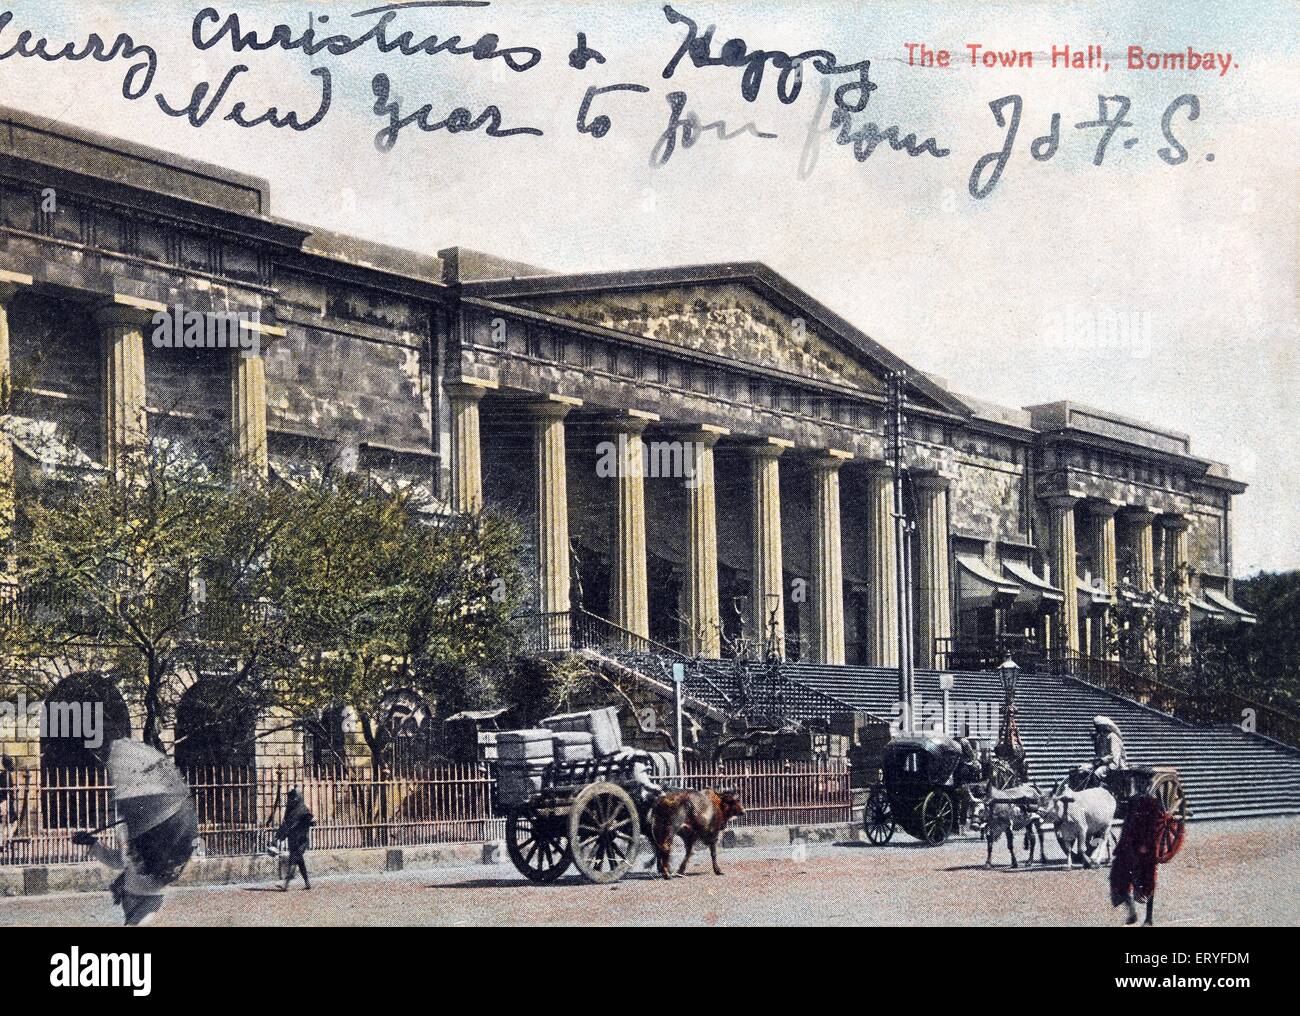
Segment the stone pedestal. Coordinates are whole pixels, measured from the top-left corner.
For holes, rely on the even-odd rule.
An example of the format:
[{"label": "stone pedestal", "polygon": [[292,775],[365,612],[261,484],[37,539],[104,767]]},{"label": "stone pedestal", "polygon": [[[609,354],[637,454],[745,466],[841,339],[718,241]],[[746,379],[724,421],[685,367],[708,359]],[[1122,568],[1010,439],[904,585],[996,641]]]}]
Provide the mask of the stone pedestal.
[{"label": "stone pedestal", "polygon": [[929,669],[935,666],[936,646],[940,640],[950,639],[952,635],[952,597],[950,575],[948,496],[949,481],[947,477],[935,475],[915,476],[913,484],[919,511],[917,533],[919,545],[920,579],[920,610],[917,625],[917,666]]},{"label": "stone pedestal", "polygon": [[867,476],[868,580],[868,613],[867,636],[869,665],[881,667],[895,667],[899,664],[896,534],[894,515],[893,472],[885,463],[873,463],[868,468]]},{"label": "stone pedestal", "polygon": [[844,461],[853,457],[850,453],[833,450],[814,458],[811,464],[812,616],[812,655],[815,662],[842,665],[845,661],[845,644],[839,470]]},{"label": "stone pedestal", "polygon": [[753,560],[750,605],[750,634],[760,652],[764,653],[770,648],[784,659],[784,604],[779,457],[791,443],[777,439],[769,439],[763,444],[747,446],[752,472],[752,524]]},{"label": "stone pedestal", "polygon": [[681,435],[681,440],[692,448],[693,475],[686,481],[688,552],[686,588],[685,652],[717,659],[721,652],[721,618],[719,605],[714,448],[719,438],[729,432],[725,428],[708,426]]}]

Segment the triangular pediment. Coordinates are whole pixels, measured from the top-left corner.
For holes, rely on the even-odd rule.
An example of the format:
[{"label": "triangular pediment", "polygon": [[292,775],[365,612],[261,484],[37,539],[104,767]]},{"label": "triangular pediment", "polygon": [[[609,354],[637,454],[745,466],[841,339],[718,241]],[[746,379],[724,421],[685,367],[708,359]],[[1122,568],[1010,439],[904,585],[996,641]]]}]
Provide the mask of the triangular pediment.
[{"label": "triangular pediment", "polygon": [[[470,295],[482,295],[551,316],[637,336],[791,376],[877,394],[885,391],[888,372],[908,367],[887,350],[763,265],[747,263],[587,275],[549,276],[487,282],[465,286]],[[965,414],[966,408],[918,371],[907,371],[913,379],[913,395],[939,409]]]},{"label": "triangular pediment", "polygon": [[704,284],[690,284],[634,290],[541,296],[527,301],[533,309],[595,325],[635,334],[692,350],[811,379],[877,392],[883,390],[883,374],[862,362],[845,345],[826,336],[810,318],[781,307],[741,281],[728,281]]}]

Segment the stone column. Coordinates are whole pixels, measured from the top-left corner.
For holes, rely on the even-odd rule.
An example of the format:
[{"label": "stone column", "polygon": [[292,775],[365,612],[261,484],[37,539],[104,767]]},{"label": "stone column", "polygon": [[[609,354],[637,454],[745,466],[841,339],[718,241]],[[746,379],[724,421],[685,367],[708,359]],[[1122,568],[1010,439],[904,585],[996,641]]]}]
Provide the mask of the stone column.
[{"label": "stone column", "polygon": [[111,475],[124,476],[129,454],[143,448],[147,435],[147,424],[145,394],[144,332],[153,311],[142,306],[117,304],[97,311],[96,320],[100,328],[102,355],[102,393],[104,408],[104,465]]},{"label": "stone column", "polygon": [[841,665],[845,662],[845,637],[839,471],[843,462],[853,457],[851,453],[832,449],[814,458],[811,465],[812,612],[812,653],[814,662]]},{"label": "stone column", "polygon": [[581,404],[580,400],[550,395],[546,401],[528,405],[533,418],[533,440],[536,480],[537,610],[542,613],[567,613],[570,609],[570,557],[566,471],[565,418],[572,407]]},{"label": "stone column", "polygon": [[1064,592],[1053,641],[1054,647],[1065,648],[1075,653],[1080,651],[1078,600],[1076,590],[1076,540],[1074,508],[1079,499],[1071,495],[1048,498],[1050,542],[1050,555],[1054,580]]},{"label": "stone column", "polygon": [[232,355],[231,368],[231,422],[236,470],[254,477],[266,478],[268,471],[265,366],[259,351],[255,356],[237,349]]},{"label": "stone column", "polygon": [[31,277],[0,270],[0,580],[9,574],[8,543],[12,536],[15,513],[15,482],[12,437],[8,423],[14,397],[12,384],[9,321],[9,305],[22,286],[31,284]]},{"label": "stone column", "polygon": [[1192,637],[1190,602],[1190,575],[1187,570],[1189,559],[1189,533],[1190,521],[1185,515],[1165,514],[1160,519],[1164,533],[1164,540],[1167,556],[1167,567],[1176,577],[1178,602],[1184,612],[1179,624],[1179,641],[1180,657],[1189,657]]},{"label": "stone column", "polygon": [[867,567],[869,604],[867,634],[869,664],[878,667],[895,667],[899,664],[896,535],[894,509],[893,471],[886,463],[871,463],[867,472],[867,491],[868,560]]},{"label": "stone column", "polygon": [[444,382],[444,390],[448,393],[450,418],[450,450],[451,508],[455,513],[470,514],[480,511],[483,505],[481,432],[480,425],[480,402],[490,388],[496,387],[494,382],[469,378],[463,378],[459,381]]},{"label": "stone column", "polygon": [[[1089,500],[1086,504],[1088,518],[1090,551],[1097,570],[1096,578],[1100,579],[1112,599],[1117,596],[1118,577],[1115,515],[1119,505],[1107,501]],[[1107,646],[1106,637],[1111,608],[1094,608],[1092,622],[1091,655],[1118,660],[1118,654],[1115,645]]]},{"label": "stone column", "polygon": [[[1155,569],[1153,529],[1154,513],[1146,508],[1127,509],[1124,514],[1133,558],[1134,580],[1138,591],[1141,595],[1149,597],[1155,593]],[[1141,653],[1144,660],[1154,663],[1156,646],[1151,632],[1142,640]]]},{"label": "stone column", "polygon": [[1153,523],[1155,515],[1152,511],[1142,508],[1137,508],[1124,511],[1133,559],[1134,579],[1138,591],[1144,594],[1155,593],[1155,569]]},{"label": "stone column", "polygon": [[761,652],[765,652],[771,640],[779,657],[784,658],[784,610],[779,457],[791,443],[780,439],[770,438],[762,444],[747,446],[752,468],[752,522],[753,560],[750,605],[751,615],[751,634]]},{"label": "stone column", "polygon": [[940,475],[914,476],[913,485],[919,509],[918,536],[920,547],[920,613],[917,626],[919,650],[917,654],[918,665],[925,668],[934,667],[936,640],[951,638],[952,632],[952,600],[949,561],[948,478]]},{"label": "stone column", "polygon": [[610,616],[614,623],[644,638],[649,638],[647,556],[642,433],[655,414],[620,417],[611,425],[617,446],[617,469],[615,477],[613,556],[612,582],[610,592]]},{"label": "stone column", "polygon": [[721,617],[719,604],[714,447],[719,438],[730,432],[725,428],[707,425],[682,435],[681,439],[692,451],[693,472],[686,484],[688,528],[688,564],[686,586],[686,616],[685,649],[688,654],[717,658],[721,652]]}]

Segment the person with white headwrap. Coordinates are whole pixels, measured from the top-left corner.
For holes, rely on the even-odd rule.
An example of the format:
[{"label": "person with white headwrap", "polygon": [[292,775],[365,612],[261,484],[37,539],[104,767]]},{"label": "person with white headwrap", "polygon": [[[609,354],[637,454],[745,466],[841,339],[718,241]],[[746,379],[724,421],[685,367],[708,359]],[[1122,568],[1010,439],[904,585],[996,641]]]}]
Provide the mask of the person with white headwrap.
[{"label": "person with white headwrap", "polygon": [[1107,776],[1111,771],[1128,769],[1128,765],[1122,737],[1116,724],[1110,718],[1103,715],[1096,715],[1094,719],[1093,745],[1094,749],[1093,768],[1098,780],[1104,785]]}]

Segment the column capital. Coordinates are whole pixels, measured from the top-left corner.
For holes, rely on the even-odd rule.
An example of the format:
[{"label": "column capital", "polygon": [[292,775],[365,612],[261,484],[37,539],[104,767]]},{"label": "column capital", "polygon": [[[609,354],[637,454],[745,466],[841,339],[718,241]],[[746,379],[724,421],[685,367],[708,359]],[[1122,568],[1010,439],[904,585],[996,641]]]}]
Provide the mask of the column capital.
[{"label": "column capital", "polygon": [[539,401],[524,403],[523,407],[526,412],[538,419],[562,419],[567,416],[571,409],[578,407],[584,403],[582,399],[555,394],[547,394]]},{"label": "column capital", "polygon": [[774,458],[780,456],[788,449],[794,447],[794,442],[785,439],[774,437],[767,437],[754,443],[745,444],[741,447],[744,453],[752,457],[763,458]]},{"label": "column capital", "polygon": [[937,473],[912,473],[911,477],[914,486],[922,490],[935,491],[944,491],[951,487],[954,478],[944,474]]},{"label": "column capital", "polygon": [[636,409],[626,409],[615,412],[603,417],[601,422],[615,432],[623,434],[642,434],[650,424],[660,421],[660,417],[658,413]]},{"label": "column capital", "polygon": [[1053,509],[1064,512],[1064,511],[1071,510],[1080,502],[1081,498],[1075,495],[1052,495],[1042,498],[1044,502]]},{"label": "column capital", "polygon": [[1087,498],[1084,503],[1085,510],[1092,516],[1102,518],[1108,518],[1113,516],[1123,507],[1123,503],[1115,500],[1109,499]]},{"label": "column capital", "polygon": [[1120,513],[1126,521],[1143,524],[1148,524],[1154,521],[1157,514],[1151,507],[1140,505],[1129,505],[1120,509]]},{"label": "column capital", "polygon": [[165,304],[120,294],[115,296],[113,302],[100,305],[94,309],[93,314],[98,325],[105,327],[131,325],[142,326],[151,322],[155,314],[169,312]]},{"label": "column capital", "polygon": [[444,389],[451,398],[469,401],[477,401],[482,399],[489,391],[498,389],[500,385],[495,381],[465,376],[444,379],[442,384]]},{"label": "column capital", "polygon": [[869,474],[879,476],[889,476],[892,480],[893,472],[893,466],[886,460],[880,459],[878,460],[868,460],[863,463],[865,471]]},{"label": "column capital", "polygon": [[809,456],[809,463],[814,469],[823,470],[837,470],[844,464],[856,458],[853,453],[839,449],[830,448],[813,451]]},{"label": "column capital", "polygon": [[0,304],[6,303],[10,300],[19,292],[33,284],[33,278],[29,275],[0,269]]},{"label": "column capital", "polygon": [[1178,513],[1162,513],[1157,518],[1158,522],[1164,529],[1175,532],[1183,532],[1190,528],[1191,520],[1185,515]]},{"label": "column capital", "polygon": [[673,433],[679,440],[711,447],[715,446],[720,438],[731,435],[730,428],[709,424],[698,424]]}]

